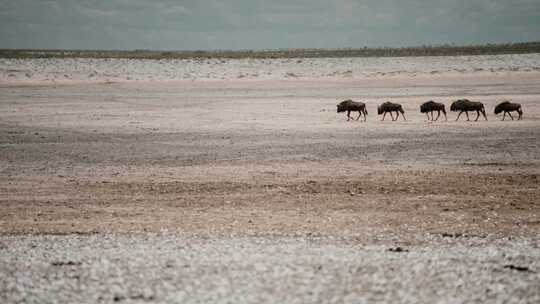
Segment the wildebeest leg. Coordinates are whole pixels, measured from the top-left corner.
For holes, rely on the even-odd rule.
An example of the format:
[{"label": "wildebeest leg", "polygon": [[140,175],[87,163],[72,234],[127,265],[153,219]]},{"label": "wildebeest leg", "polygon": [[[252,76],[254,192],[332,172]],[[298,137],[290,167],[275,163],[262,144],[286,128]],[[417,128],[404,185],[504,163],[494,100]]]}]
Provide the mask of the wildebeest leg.
[{"label": "wildebeest leg", "polygon": [[502,121],[504,121],[506,113],[506,110],[505,112],[504,110],[503,115]]},{"label": "wildebeest leg", "polygon": [[350,116],[351,111],[349,109],[347,112],[347,121],[349,121],[351,117]]},{"label": "wildebeest leg", "polygon": [[[399,112],[397,110],[396,113],[398,115],[396,115],[395,119],[392,120],[395,121],[397,120],[399,116]],[[390,113],[392,113],[391,111]]]},{"label": "wildebeest leg", "polygon": [[362,114],[364,114],[364,122],[366,122],[367,118],[367,111],[366,111]]},{"label": "wildebeest leg", "polygon": [[477,110],[476,109],[477,113],[477,116],[475,120],[476,122],[478,120],[480,112]]},{"label": "wildebeest leg", "polygon": [[522,119],[522,111],[520,110],[518,110],[518,115],[519,113],[518,120],[520,120]]},{"label": "wildebeest leg", "polygon": [[435,120],[436,121],[439,119],[440,115],[440,110],[438,110],[438,114]]},{"label": "wildebeest leg", "polygon": [[467,121],[469,121],[468,111],[465,111],[467,117]]},{"label": "wildebeest leg", "polygon": [[406,119],[403,112],[402,114],[401,112],[401,114],[403,118],[405,122],[406,120]]},{"label": "wildebeest leg", "polygon": [[430,118],[428,112],[425,113],[427,117],[428,122],[429,120],[430,122]]},{"label": "wildebeest leg", "polygon": [[457,118],[456,119],[457,122],[460,116],[463,112],[464,111],[460,111],[460,113],[459,113]]},{"label": "wildebeest leg", "polygon": [[358,121],[361,115],[362,115],[362,111],[359,111],[359,114],[356,120]]},{"label": "wildebeest leg", "polygon": [[392,121],[394,121],[394,118],[392,112],[390,111],[391,112],[387,112],[390,114]]},{"label": "wildebeest leg", "polygon": [[510,112],[508,112],[508,115],[512,118],[510,119],[514,120]]},{"label": "wildebeest leg", "polygon": [[385,112],[384,111],[383,116],[381,121],[384,121],[385,116],[387,112]]}]

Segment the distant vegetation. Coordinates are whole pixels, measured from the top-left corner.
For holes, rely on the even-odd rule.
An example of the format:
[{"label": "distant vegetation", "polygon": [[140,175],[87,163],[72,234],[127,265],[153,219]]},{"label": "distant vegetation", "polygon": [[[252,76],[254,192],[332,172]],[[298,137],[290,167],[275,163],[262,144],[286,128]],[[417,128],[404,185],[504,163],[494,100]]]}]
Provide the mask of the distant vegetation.
[{"label": "distant vegetation", "polygon": [[497,44],[491,44],[468,46],[457,46],[451,45],[393,48],[358,48],[336,49],[290,49],[268,50],[244,50],[234,51],[228,50],[206,51],[157,51],[145,50],[123,51],[101,50],[48,50],[26,49],[0,49],[0,58],[119,58],[142,59],[194,59],[227,58],[241,59],[246,58],[330,58],[353,57],[394,57],[417,56],[450,56],[473,55],[515,54],[532,53],[540,53],[540,42],[527,42],[525,43]]}]

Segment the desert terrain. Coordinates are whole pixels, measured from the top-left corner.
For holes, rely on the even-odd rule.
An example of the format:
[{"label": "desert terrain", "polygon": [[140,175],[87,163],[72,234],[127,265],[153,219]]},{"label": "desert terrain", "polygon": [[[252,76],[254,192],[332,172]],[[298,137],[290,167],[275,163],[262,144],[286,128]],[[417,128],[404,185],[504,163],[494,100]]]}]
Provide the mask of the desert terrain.
[{"label": "desert terrain", "polygon": [[[540,54],[518,55],[392,58],[153,60],[106,59],[0,59],[0,303],[88,302],[255,303],[265,302],[356,303],[372,302],[441,303],[482,302],[505,303],[539,303],[540,295]],[[484,102],[489,119],[455,121],[457,114],[448,110],[452,101],[463,98]],[[368,122],[348,121],[343,113],[336,113],[336,103],[349,98],[367,103]],[[523,120],[504,120],[493,114],[494,106],[505,99],[523,104]],[[448,121],[428,122],[419,105],[429,99],[447,104]],[[386,100],[402,103],[406,119],[380,121],[376,106]]]}]

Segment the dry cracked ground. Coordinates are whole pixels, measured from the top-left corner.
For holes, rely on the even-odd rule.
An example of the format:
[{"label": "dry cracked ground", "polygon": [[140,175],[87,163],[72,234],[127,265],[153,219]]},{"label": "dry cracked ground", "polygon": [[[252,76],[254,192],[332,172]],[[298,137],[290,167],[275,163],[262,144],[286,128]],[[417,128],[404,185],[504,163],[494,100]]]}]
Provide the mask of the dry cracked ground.
[{"label": "dry cracked ground", "polygon": [[[462,75],[458,77],[336,80],[197,81],[10,85],[0,86],[0,303],[146,302],[196,303],[205,302],[228,303],[362,303],[366,302],[445,303],[478,302],[509,303],[540,303],[540,75],[536,73],[501,75]],[[417,111],[421,102],[431,99],[449,104],[459,97],[485,102],[489,120],[455,122],[456,113],[448,113],[448,121],[429,122]],[[348,97],[368,103],[368,122],[349,122],[335,111],[335,104]],[[523,104],[524,120],[502,121],[492,113],[494,105],[506,98]],[[379,121],[375,106],[386,99],[403,103],[407,121]]]}]

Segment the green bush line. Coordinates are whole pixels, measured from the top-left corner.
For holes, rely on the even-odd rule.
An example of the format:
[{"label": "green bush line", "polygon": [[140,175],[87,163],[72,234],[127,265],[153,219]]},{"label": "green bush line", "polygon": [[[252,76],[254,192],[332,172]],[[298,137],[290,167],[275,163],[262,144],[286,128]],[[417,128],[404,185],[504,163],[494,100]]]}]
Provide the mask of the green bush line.
[{"label": "green bush line", "polygon": [[402,57],[425,56],[453,56],[476,55],[516,54],[531,53],[540,53],[540,42],[525,42],[523,43],[493,44],[462,46],[447,45],[394,48],[357,48],[335,49],[288,49],[266,50],[240,50],[236,51],[230,50],[200,51],[163,51],[141,50],[122,51],[114,50],[63,50],[41,49],[0,49],[0,58],[115,58],[138,59],[208,59],[212,58],[235,59],[253,58],[258,59],[281,58],[333,58],[356,57]]}]

